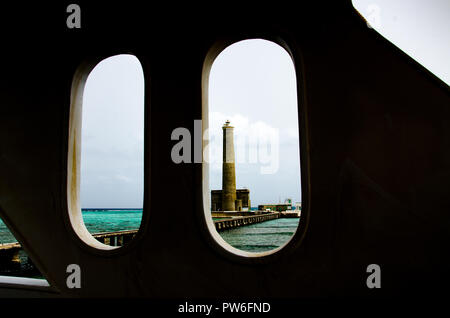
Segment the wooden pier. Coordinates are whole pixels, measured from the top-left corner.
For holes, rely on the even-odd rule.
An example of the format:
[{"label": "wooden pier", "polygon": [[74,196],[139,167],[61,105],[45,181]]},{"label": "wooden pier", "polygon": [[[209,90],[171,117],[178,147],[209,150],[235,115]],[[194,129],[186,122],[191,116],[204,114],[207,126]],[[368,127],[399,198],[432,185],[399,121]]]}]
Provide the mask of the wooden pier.
[{"label": "wooden pier", "polygon": [[224,220],[218,220],[214,221],[217,232],[243,226],[262,222],[266,221],[280,218],[280,212],[272,212],[274,213],[261,214],[249,216],[240,216],[228,218]]},{"label": "wooden pier", "polygon": [[131,241],[138,230],[137,229],[135,230],[118,231],[114,232],[105,232],[93,234],[94,238],[96,238],[96,239],[104,244],[112,246],[122,246]]},{"label": "wooden pier", "polygon": [[13,243],[0,244],[0,264],[8,262],[12,264],[20,264],[19,252],[21,249],[21,245],[17,242]]}]

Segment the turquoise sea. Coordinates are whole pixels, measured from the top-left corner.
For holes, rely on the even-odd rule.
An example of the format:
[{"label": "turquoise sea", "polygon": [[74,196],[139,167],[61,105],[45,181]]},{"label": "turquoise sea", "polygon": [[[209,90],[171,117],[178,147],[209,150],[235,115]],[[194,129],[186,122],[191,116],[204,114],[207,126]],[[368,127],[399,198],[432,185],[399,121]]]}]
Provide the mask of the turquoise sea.
[{"label": "turquoise sea", "polygon": [[[299,222],[299,218],[282,218],[246,226],[221,232],[220,235],[231,245],[242,250],[253,252],[269,251],[286,243],[296,231]],[[87,209],[83,211],[83,218],[86,226],[91,233],[138,229],[141,221],[142,210],[136,209]]]},{"label": "turquoise sea", "polygon": [[[270,250],[282,245],[294,234],[299,222],[299,218],[289,218],[285,219],[278,219],[255,224],[220,232],[221,236],[230,244],[235,247],[243,250],[256,252]],[[115,231],[138,229],[140,226],[142,214],[142,209],[82,209],[83,219],[86,226],[90,233],[95,233]],[[11,243],[17,241],[8,229],[4,223],[0,219],[0,244],[5,243]]]},{"label": "turquoise sea", "polygon": [[[82,209],[83,219],[86,226],[90,233],[95,233],[115,231],[137,229],[140,227],[142,213],[142,209]],[[0,218],[0,244],[16,242],[17,241],[13,235]]]},{"label": "turquoise sea", "polygon": [[142,209],[83,209],[82,212],[84,223],[90,233],[111,232],[137,229],[140,227],[142,215]]},{"label": "turquoise sea", "polygon": [[[243,250],[256,252],[270,250],[283,245],[295,232],[297,228],[299,220],[298,218],[286,218],[273,220],[220,232],[220,235],[230,244],[235,247]],[[95,233],[137,229],[141,226],[142,209],[82,209],[83,219],[86,226],[90,233]],[[0,244],[5,243],[11,243],[17,241],[8,229],[4,223],[0,219]]]},{"label": "turquoise sea", "polygon": [[0,244],[11,243],[12,243],[17,241],[13,235],[9,230],[2,220],[0,218]]},{"label": "turquoise sea", "polygon": [[[286,243],[296,231],[299,222],[299,218],[282,218],[232,229],[220,232],[220,235],[231,245],[239,249],[251,252],[259,252],[272,250]],[[141,223],[142,209],[82,209],[84,223],[91,234],[95,233],[116,231],[138,229]],[[33,277],[39,277],[40,274],[35,272],[31,263],[24,251],[20,251],[21,267],[12,271],[6,270],[0,265],[0,275],[13,275]],[[15,238],[3,222],[0,219],[0,244],[16,242]]]}]

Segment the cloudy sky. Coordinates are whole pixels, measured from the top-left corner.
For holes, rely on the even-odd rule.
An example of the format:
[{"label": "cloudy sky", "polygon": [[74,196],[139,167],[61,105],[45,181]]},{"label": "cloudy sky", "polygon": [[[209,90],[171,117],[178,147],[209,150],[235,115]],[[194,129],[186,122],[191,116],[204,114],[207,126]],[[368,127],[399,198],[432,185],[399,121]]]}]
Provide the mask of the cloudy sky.
[{"label": "cloudy sky", "polygon": [[[301,200],[301,187],[300,182],[295,70],[288,54],[276,44],[262,40],[246,40],[234,44],[223,51],[216,59],[211,70],[209,92],[210,114],[210,189],[221,189],[222,125],[226,120],[230,120],[235,129],[236,173],[237,188],[250,188],[252,205],[282,201],[286,198],[292,198],[294,202]],[[83,208],[115,207],[119,208],[142,207],[143,189],[143,126],[144,80],[141,65],[135,56],[121,55],[104,60],[91,72],[84,90],[81,177],[81,199]],[[450,0],[406,0],[388,1],[353,0],[354,6],[379,33],[399,47],[446,83],[450,84]]]},{"label": "cloudy sky", "polygon": [[80,195],[83,208],[138,208],[143,206],[143,148],[144,82],[143,71],[140,63],[136,57],[129,55],[120,55],[103,60],[91,72],[86,83],[83,98],[82,137],[81,162],[81,178]]},{"label": "cloudy sky", "polygon": [[287,198],[297,201],[301,201],[298,123],[297,114],[297,97],[295,71],[292,60],[286,51],[275,43],[259,39],[236,42],[221,52],[214,62],[210,73],[209,86],[210,160],[210,185],[212,189],[222,189],[222,126],[227,119],[235,129],[236,188],[249,188],[252,206],[265,203],[275,203],[282,202]]}]

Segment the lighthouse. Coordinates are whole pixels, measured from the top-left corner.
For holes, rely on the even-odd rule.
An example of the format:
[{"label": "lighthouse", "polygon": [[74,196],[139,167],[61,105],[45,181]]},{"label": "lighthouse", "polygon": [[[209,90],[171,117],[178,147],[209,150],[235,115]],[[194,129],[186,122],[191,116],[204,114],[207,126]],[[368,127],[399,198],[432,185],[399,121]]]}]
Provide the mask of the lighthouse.
[{"label": "lighthouse", "polygon": [[236,211],[236,186],[235,165],[234,140],[234,127],[230,126],[230,122],[227,120],[223,127],[223,155],[222,178],[222,211]]}]

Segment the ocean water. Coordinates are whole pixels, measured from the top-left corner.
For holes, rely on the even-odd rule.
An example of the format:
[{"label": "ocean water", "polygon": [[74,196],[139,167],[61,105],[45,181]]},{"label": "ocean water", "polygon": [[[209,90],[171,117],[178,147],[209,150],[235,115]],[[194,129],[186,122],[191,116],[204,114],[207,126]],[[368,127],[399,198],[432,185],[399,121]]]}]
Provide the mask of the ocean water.
[{"label": "ocean water", "polygon": [[[272,250],[286,243],[292,236],[295,232],[298,226],[299,218],[282,218],[228,230],[219,233],[224,239],[227,242],[234,247],[251,252],[260,252]],[[83,210],[83,220],[90,233],[94,233],[115,231],[137,229],[140,227],[142,210],[136,209],[131,210],[119,209],[109,209],[87,210]]]},{"label": "ocean water", "polygon": [[[228,230],[219,233],[224,239],[227,242],[234,247],[251,252],[260,252],[272,250],[286,243],[292,236],[295,232],[298,226],[299,218],[282,218]],[[142,210],[137,209],[131,210],[105,209],[97,210],[83,210],[83,219],[88,230],[93,233],[138,229],[141,222]]]},{"label": "ocean water", "polygon": [[142,217],[142,209],[82,209],[83,221],[88,230],[91,234],[103,232],[111,232],[128,230],[139,229]]},{"label": "ocean water", "polygon": [[13,235],[8,228],[0,218],[0,244],[11,243],[15,242],[17,241]]},{"label": "ocean water", "polygon": [[[220,232],[225,241],[234,247],[245,251],[254,252],[260,252],[272,250],[286,243],[296,231],[299,222],[299,218],[282,218],[232,229]],[[82,212],[85,225],[92,234],[96,233],[126,230],[138,229],[141,223],[142,209],[83,209]],[[38,278],[44,278],[34,266],[23,249],[19,255],[21,263],[12,268],[10,264],[0,264],[0,275],[7,275]],[[17,241],[13,235],[0,218],[0,244],[16,242]]]},{"label": "ocean water", "polygon": [[[245,251],[254,252],[260,252],[272,250],[286,243],[296,231],[299,222],[299,218],[281,218],[228,230],[219,233],[224,239],[227,242],[234,247]],[[142,209],[82,209],[84,223],[91,234],[95,233],[137,229],[140,227],[142,215]],[[17,271],[30,273],[22,276],[39,277],[33,270],[33,266],[23,250],[20,253],[21,263],[21,268],[10,273],[17,273]],[[0,243],[11,243],[17,241],[13,235],[0,219]],[[0,265],[0,274],[9,274],[3,270]]]},{"label": "ocean water", "polygon": [[297,229],[300,218],[281,218],[227,230],[219,232],[223,239],[232,246],[241,250],[252,252],[260,252],[269,251],[281,246],[288,242]]},{"label": "ocean water", "polygon": [[[82,212],[84,224],[92,235],[95,233],[126,230],[138,229],[140,227],[142,215],[142,209],[83,209]],[[39,278],[43,278],[42,274],[35,267],[24,250],[19,251],[20,264],[6,263],[4,264],[0,262],[0,275]],[[1,219],[0,220],[0,244],[17,242],[16,239]]]},{"label": "ocean water", "polygon": [[[140,226],[142,215],[142,209],[82,209],[83,220],[89,232],[93,234],[95,233],[115,231],[138,229]],[[0,220],[0,244],[11,243],[18,241],[16,239],[1,219]]]},{"label": "ocean water", "polygon": [[[267,251],[278,247],[286,243],[296,231],[299,222],[299,218],[282,218],[228,230],[219,233],[230,245],[246,251],[255,252]],[[91,234],[95,233],[126,230],[138,229],[141,223],[142,213],[142,209],[82,209],[84,223]],[[11,243],[17,241],[4,223],[0,219],[0,243]]]}]

